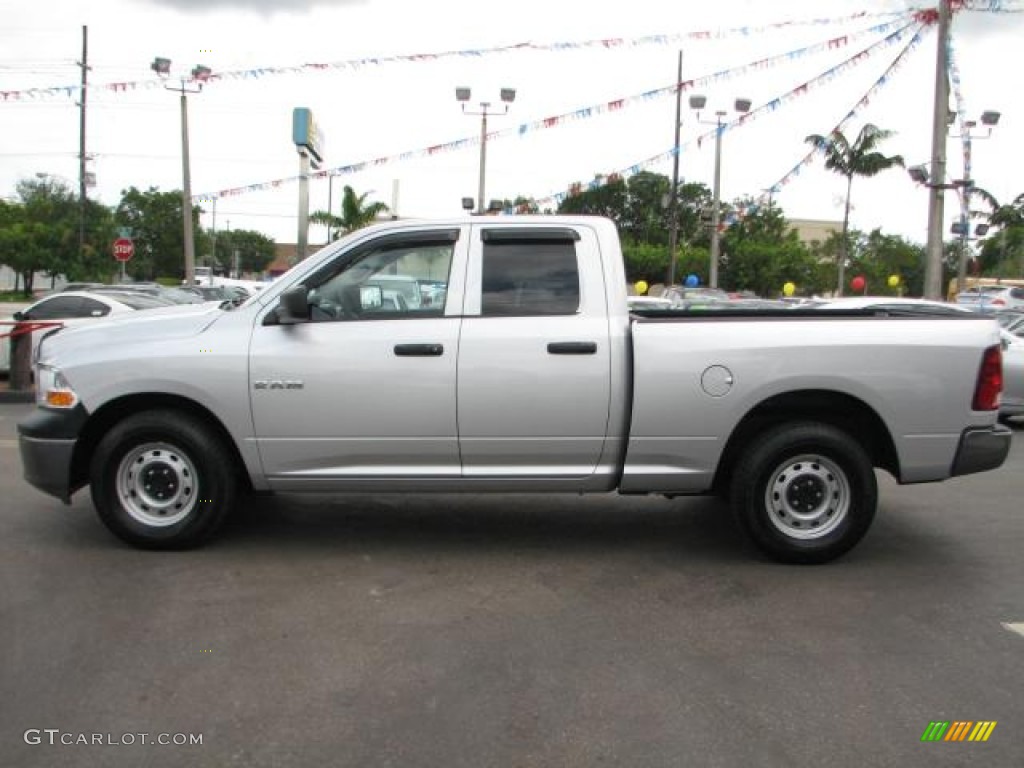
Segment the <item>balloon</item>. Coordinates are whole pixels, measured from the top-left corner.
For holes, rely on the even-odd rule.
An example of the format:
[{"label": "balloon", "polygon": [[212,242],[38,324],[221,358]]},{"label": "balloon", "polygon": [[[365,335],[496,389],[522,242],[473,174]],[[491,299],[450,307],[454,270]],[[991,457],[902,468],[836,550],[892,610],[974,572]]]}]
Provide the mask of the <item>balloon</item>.
[{"label": "balloon", "polygon": [[866,286],[866,281],[864,277],[858,275],[852,279],[850,284],[852,289],[856,292],[860,292],[864,290]]},{"label": "balloon", "polygon": [[699,277],[695,274],[691,274],[686,277],[685,282],[685,286],[693,288],[698,286],[700,282]]},{"label": "balloon", "polygon": [[895,274],[888,276],[888,286],[892,288],[898,287],[900,283],[900,276]]},{"label": "balloon", "polygon": [[634,288],[637,295],[645,295],[649,288],[648,284],[644,280],[640,280],[635,283]]},{"label": "balloon", "polygon": [[783,292],[786,297],[791,297],[795,293],[796,287],[794,283],[790,282],[786,282],[783,287]]}]

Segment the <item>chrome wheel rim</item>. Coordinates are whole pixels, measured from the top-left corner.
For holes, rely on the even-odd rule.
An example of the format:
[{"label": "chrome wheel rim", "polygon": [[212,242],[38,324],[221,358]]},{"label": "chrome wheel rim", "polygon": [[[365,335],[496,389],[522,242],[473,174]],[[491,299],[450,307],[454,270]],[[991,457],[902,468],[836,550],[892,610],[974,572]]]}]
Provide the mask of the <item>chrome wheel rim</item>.
[{"label": "chrome wheel rim", "polygon": [[133,449],[122,458],[117,471],[117,492],[121,505],[133,519],[147,526],[161,527],[173,525],[187,517],[197,504],[196,491],[198,478],[193,463],[185,453],[173,445],[158,442],[144,444]]},{"label": "chrome wheel rim", "polygon": [[849,513],[851,502],[851,491],[845,472],[831,460],[816,454],[807,454],[787,459],[776,467],[770,474],[764,501],[772,525],[786,537],[802,540],[814,540],[828,535],[842,523]]}]

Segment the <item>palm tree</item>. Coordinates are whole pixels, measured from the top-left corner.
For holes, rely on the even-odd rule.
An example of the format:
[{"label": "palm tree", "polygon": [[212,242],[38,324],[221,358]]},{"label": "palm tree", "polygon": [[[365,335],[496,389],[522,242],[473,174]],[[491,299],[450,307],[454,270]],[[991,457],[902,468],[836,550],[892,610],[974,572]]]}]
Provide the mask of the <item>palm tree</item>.
[{"label": "palm tree", "polygon": [[815,134],[807,136],[805,140],[825,155],[825,167],[845,177],[847,181],[844,216],[838,261],[838,277],[837,296],[843,296],[845,264],[847,259],[849,219],[852,183],[855,176],[871,177],[894,166],[904,166],[904,161],[901,155],[886,156],[877,151],[877,145],[894,135],[892,131],[881,129],[872,124],[865,124],[852,145],[841,131],[836,130],[827,136]]},{"label": "palm tree", "polygon": [[311,222],[328,226],[332,233],[331,239],[336,239],[342,235],[362,228],[374,222],[380,214],[389,211],[388,206],[381,202],[374,202],[367,204],[366,199],[371,193],[367,192],[357,196],[352,187],[344,185],[341,211],[342,215],[339,217],[328,211],[317,211],[311,214],[309,218]]},{"label": "palm tree", "polygon": [[[965,192],[968,196],[968,216],[985,218],[991,227],[996,227],[999,231],[998,261],[1004,265],[1007,261],[1007,240],[1012,238],[1013,231],[1024,229],[1024,193],[1019,194],[1010,204],[1001,204],[993,194],[982,188],[975,186],[970,186]],[[973,197],[978,197],[989,210],[970,209],[969,201]],[[1024,277],[1024,251],[1020,255],[1020,262],[1019,271]]]}]

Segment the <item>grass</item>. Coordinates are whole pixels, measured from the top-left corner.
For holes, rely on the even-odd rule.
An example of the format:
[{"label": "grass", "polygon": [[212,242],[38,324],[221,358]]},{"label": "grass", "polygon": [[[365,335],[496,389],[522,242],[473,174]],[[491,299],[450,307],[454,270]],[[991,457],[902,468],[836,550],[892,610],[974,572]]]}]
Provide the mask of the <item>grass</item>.
[{"label": "grass", "polygon": [[23,292],[5,291],[0,291],[0,303],[20,303],[31,302],[35,300],[35,297],[31,294]]}]

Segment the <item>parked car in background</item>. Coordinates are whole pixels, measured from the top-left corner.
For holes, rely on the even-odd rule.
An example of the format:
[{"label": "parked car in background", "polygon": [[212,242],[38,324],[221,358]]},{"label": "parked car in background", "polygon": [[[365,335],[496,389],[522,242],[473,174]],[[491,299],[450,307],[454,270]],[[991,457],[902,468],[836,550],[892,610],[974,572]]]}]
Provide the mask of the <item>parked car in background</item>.
[{"label": "parked car in background", "polygon": [[679,306],[671,298],[647,296],[627,296],[627,306],[631,311],[639,309],[646,310],[669,310]]},{"label": "parked car in background", "polygon": [[103,290],[108,291],[134,293],[142,293],[162,298],[176,304],[202,303],[204,299],[200,296],[180,288],[168,287],[153,283],[142,284],[135,283],[106,286]]},{"label": "parked car in background", "polygon": [[230,301],[237,304],[242,303],[250,297],[250,292],[240,286],[212,285],[205,285],[183,286],[181,290],[195,295],[201,297],[203,301]]},{"label": "parked car in background", "polygon": [[[158,308],[167,304],[144,294],[134,294],[130,292],[64,291],[45,297],[21,311],[14,314],[13,320],[20,321],[58,322],[65,327],[74,327],[112,316],[131,313],[136,310]],[[32,342],[33,358],[41,340],[45,336],[49,329],[32,332]]]},{"label": "parked car in background", "polygon": [[1024,329],[1018,335],[1012,334],[1001,328],[1000,333],[1003,352],[1003,391],[1001,397],[999,412],[1000,418],[1004,420],[1013,417],[1024,416]]},{"label": "parked car in background", "polygon": [[1024,308],[1024,287],[993,285],[983,285],[970,288],[957,294],[956,303],[981,312],[994,312],[1009,308]]},{"label": "parked car in background", "polygon": [[924,299],[883,296],[855,296],[838,298],[816,302],[812,306],[817,309],[834,310],[870,310],[881,313],[898,314],[909,314],[944,315],[970,313],[970,309],[961,305]]},{"label": "parked car in background", "polygon": [[1020,334],[1019,332],[1024,332],[1024,309],[1020,310],[1007,310],[996,312],[996,319],[1001,328],[1011,333]]}]

